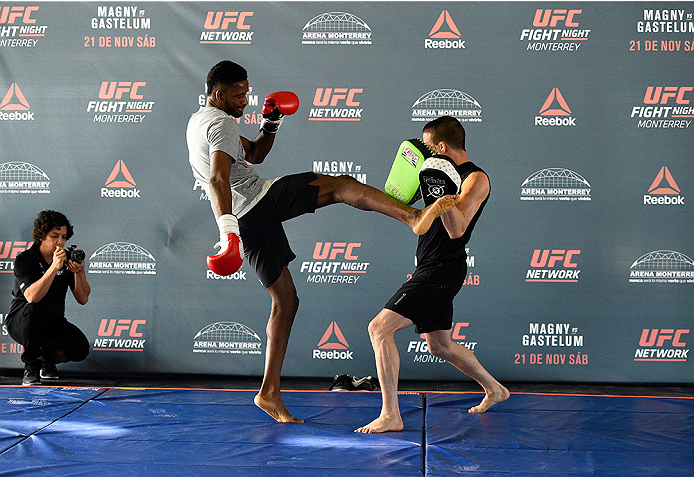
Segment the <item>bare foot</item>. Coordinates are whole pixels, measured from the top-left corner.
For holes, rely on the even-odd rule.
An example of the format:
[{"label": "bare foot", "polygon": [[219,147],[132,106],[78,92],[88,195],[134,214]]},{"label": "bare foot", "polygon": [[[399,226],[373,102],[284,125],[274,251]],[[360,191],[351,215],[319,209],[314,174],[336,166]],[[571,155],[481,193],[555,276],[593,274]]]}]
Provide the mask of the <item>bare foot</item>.
[{"label": "bare foot", "polygon": [[263,398],[258,393],[253,400],[255,404],[278,422],[285,423],[302,423],[305,421],[293,417],[279,397],[277,401]]},{"label": "bare foot", "polygon": [[471,408],[467,411],[470,413],[481,413],[485,412],[494,405],[504,401],[508,399],[510,395],[509,391],[504,387],[500,385],[500,389],[496,390],[492,392],[488,392],[485,397],[479,405]]},{"label": "bare foot", "polygon": [[428,231],[435,219],[452,209],[457,204],[459,196],[455,195],[448,195],[439,198],[432,204],[421,210],[417,211],[415,221],[412,227],[415,234],[422,235]]},{"label": "bare foot", "polygon": [[353,432],[364,433],[380,433],[392,431],[402,431],[404,428],[403,422],[400,416],[391,419],[381,416],[365,426],[358,428]]}]

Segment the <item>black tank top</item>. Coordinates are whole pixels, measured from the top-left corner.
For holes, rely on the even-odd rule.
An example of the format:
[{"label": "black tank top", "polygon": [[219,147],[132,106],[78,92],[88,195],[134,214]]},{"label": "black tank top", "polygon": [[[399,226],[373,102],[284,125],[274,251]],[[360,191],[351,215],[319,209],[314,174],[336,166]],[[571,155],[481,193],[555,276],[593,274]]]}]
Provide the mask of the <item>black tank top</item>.
[{"label": "black tank top", "polygon": [[[463,236],[451,240],[440,218],[436,219],[427,233],[419,237],[416,254],[417,260],[417,267],[415,274],[423,278],[428,274],[430,279],[436,282],[448,282],[454,278],[464,280],[467,267],[465,246],[469,241],[474,228],[489,198],[488,194],[469,224]],[[469,161],[455,167],[460,175],[463,182],[472,173],[478,171],[487,174],[480,168]]]}]

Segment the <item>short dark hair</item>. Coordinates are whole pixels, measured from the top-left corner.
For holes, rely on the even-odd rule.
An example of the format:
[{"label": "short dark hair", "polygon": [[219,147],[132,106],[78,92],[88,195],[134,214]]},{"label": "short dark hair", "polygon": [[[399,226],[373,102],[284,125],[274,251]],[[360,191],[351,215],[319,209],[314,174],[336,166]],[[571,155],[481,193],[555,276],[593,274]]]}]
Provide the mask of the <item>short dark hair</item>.
[{"label": "short dark hair", "polygon": [[424,126],[423,132],[431,134],[433,143],[437,143],[443,141],[447,143],[454,148],[465,150],[465,141],[466,135],[465,130],[461,123],[456,118],[449,116],[443,116],[431,121]]},{"label": "short dark hair", "polygon": [[215,88],[221,85],[231,85],[237,82],[243,81],[248,79],[247,72],[245,68],[229,60],[223,60],[212,67],[208,73],[206,82],[207,92],[207,96],[211,95]]},{"label": "short dark hair", "polygon": [[73,228],[66,216],[59,212],[51,210],[46,210],[39,213],[34,222],[33,238],[35,242],[39,243],[46,238],[47,234],[52,230],[63,226],[67,226],[67,239],[71,238],[73,234]]}]

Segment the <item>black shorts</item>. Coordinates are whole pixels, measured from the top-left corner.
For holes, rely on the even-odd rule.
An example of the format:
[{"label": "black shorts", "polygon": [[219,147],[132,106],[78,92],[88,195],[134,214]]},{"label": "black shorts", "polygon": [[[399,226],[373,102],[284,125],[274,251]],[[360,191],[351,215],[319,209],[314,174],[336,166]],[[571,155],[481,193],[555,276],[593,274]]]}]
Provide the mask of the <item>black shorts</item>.
[{"label": "black shorts", "polygon": [[440,330],[448,330],[452,328],[453,314],[453,301],[462,286],[462,283],[435,283],[425,277],[419,277],[415,274],[408,282],[404,283],[386,304],[384,308],[395,312],[414,322],[415,326],[415,332],[419,334]]},{"label": "black shorts", "polygon": [[282,222],[307,213],[314,213],[317,207],[319,187],[307,185],[318,177],[312,171],[306,173],[291,175],[280,178],[270,187],[266,194],[252,209],[239,219],[239,227],[246,258],[265,288],[269,287],[278,279],[284,267],[297,257],[291,249],[283,227]]}]

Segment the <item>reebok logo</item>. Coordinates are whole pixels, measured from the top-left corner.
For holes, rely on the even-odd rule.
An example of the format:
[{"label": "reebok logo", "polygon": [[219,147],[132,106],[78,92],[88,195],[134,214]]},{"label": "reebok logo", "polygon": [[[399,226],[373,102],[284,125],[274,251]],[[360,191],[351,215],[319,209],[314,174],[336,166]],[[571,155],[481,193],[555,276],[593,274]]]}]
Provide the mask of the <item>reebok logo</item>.
[{"label": "reebok logo", "polygon": [[360,102],[356,96],[363,94],[363,88],[317,88],[313,102],[315,108],[311,108],[309,115],[309,121],[360,121],[362,117],[363,108],[359,108]]},{"label": "reebok logo", "polygon": [[540,116],[536,116],[534,123],[537,126],[557,126],[561,127],[576,126],[576,122],[575,118],[571,117],[571,110],[559,89],[554,87],[540,109]]},{"label": "reebok logo", "polygon": [[101,189],[101,198],[140,198],[140,190],[135,188],[136,184],[130,172],[125,164],[122,160],[119,160],[114,167],[105,183],[106,187]]},{"label": "reebok logo", "polygon": [[17,84],[13,82],[0,103],[0,120],[7,121],[34,121],[34,113],[29,112],[30,106],[26,98]]},{"label": "reebok logo", "polygon": [[680,196],[680,190],[668,168],[663,166],[649,188],[648,194],[644,195],[644,205],[684,205],[684,197]]},{"label": "reebok logo", "polygon": [[443,10],[434,25],[429,34],[429,38],[425,40],[425,48],[442,49],[465,49],[465,40],[461,40],[461,35],[460,31],[447,10]]},{"label": "reebok logo", "polygon": [[313,359],[330,360],[354,360],[352,351],[348,351],[349,346],[337,323],[333,320],[330,324],[317,345],[318,349],[314,349],[312,355]]}]

